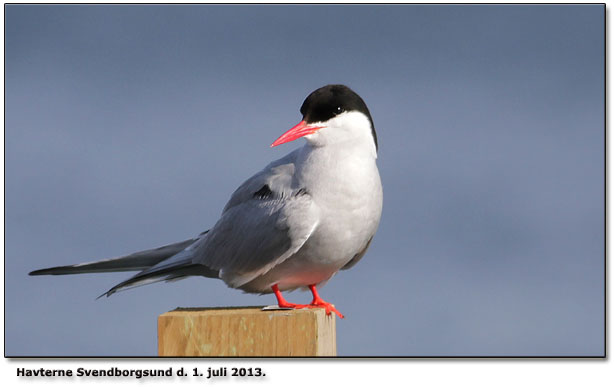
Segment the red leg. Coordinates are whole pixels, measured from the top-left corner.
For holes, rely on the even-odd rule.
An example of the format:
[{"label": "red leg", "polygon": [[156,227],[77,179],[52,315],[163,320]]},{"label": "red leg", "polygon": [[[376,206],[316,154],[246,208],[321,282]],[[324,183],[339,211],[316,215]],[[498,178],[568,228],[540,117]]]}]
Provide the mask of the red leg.
[{"label": "red leg", "polygon": [[277,283],[271,287],[277,299],[279,307],[286,308],[300,309],[305,308],[312,308],[321,307],[325,308],[327,316],[333,312],[337,314],[341,319],[345,317],[335,308],[333,304],[327,302],[321,299],[317,292],[315,285],[308,285],[313,295],[313,299],[311,303],[307,305],[303,304],[296,304],[288,302],[284,299],[280,290],[279,289]]},{"label": "red leg", "polygon": [[316,289],[316,285],[309,285],[309,287],[313,295],[313,299],[311,304],[309,305],[312,307],[324,307],[326,310],[327,315],[331,315],[331,311],[337,314],[340,318],[344,318],[344,316],[337,310],[333,304],[327,302],[320,298],[319,294],[318,294]]},{"label": "red leg", "polygon": [[304,307],[306,306],[287,302],[283,297],[281,292],[278,288],[278,284],[276,284],[272,286],[273,290],[278,302],[278,306],[284,308],[297,308]]}]

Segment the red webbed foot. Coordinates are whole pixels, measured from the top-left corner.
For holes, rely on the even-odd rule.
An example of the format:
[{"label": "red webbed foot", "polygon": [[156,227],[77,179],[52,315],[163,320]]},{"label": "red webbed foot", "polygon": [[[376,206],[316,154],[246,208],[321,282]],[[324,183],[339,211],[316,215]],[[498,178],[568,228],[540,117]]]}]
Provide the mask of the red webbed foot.
[{"label": "red webbed foot", "polygon": [[277,299],[279,307],[286,308],[300,309],[305,308],[324,308],[328,316],[333,312],[341,318],[345,317],[336,309],[334,305],[321,299],[317,292],[315,285],[309,285],[309,289],[310,289],[313,295],[313,299],[311,304],[297,304],[291,303],[285,300],[282,295],[279,289],[276,283],[272,288]]},{"label": "red webbed foot", "polygon": [[312,291],[313,297],[312,303],[308,307],[321,307],[325,308],[327,316],[333,312],[338,316],[343,319],[344,317],[335,307],[334,305],[321,299],[316,289],[316,285],[309,285],[310,290]]}]

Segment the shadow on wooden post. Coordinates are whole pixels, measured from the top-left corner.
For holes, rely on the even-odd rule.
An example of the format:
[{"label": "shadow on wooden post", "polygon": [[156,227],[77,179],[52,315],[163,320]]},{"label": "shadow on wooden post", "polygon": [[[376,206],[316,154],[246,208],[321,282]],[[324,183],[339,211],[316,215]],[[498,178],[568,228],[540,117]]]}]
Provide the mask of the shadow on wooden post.
[{"label": "shadow on wooden post", "polygon": [[281,357],[304,356],[336,356],[336,319],[334,314],[327,316],[323,308],[292,310],[269,310],[263,311],[261,307],[226,307],[222,308],[180,308],[160,315],[158,319],[158,356],[198,356],[223,357],[227,356],[248,357],[277,356]]}]

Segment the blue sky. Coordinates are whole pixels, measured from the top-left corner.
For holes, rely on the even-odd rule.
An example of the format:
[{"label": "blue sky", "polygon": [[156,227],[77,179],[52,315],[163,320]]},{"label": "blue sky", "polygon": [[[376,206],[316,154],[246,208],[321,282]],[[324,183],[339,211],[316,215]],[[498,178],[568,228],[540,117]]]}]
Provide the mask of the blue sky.
[{"label": "blue sky", "polygon": [[[359,93],[371,109],[379,140],[379,166],[386,196],[380,228],[365,258],[351,270],[338,274],[320,292],[348,317],[337,324],[339,355],[474,355],[603,355],[604,334],[604,7],[600,5],[429,5],[345,6],[286,5],[105,6],[7,5],[5,31],[5,208],[5,355],[156,355],[156,316],[178,306],[273,305],[275,297],[248,295],[226,287],[221,281],[199,278],[138,288],[96,301],[96,297],[131,273],[54,277],[27,277],[29,270],[116,256],[192,237],[213,225],[230,194],[244,179],[301,144],[269,148],[271,142],[301,119],[298,109],[309,92],[328,83],[345,83]],[[309,293],[289,293],[289,301],[308,302]]]}]

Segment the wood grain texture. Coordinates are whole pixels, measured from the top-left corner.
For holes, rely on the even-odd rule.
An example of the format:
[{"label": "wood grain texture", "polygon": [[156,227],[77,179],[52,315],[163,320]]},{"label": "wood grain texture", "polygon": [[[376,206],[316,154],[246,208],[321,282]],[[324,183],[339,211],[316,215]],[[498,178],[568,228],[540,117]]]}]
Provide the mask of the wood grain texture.
[{"label": "wood grain texture", "polygon": [[201,356],[222,357],[229,356],[246,357],[277,356],[282,357],[305,356],[336,356],[336,319],[334,314],[327,316],[323,308],[292,310],[273,310],[263,311],[261,307],[240,307],[236,308],[180,308],[160,315],[158,319],[158,356]]}]

